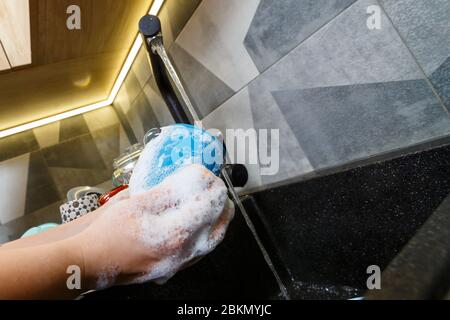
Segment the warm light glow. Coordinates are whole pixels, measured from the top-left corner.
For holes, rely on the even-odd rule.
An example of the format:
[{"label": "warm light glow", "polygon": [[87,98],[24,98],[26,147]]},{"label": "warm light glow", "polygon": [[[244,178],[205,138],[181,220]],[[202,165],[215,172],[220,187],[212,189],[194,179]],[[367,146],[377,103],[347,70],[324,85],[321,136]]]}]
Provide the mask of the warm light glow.
[{"label": "warm light glow", "polygon": [[114,101],[128,74],[138,54],[143,42],[142,38],[139,35],[135,40],[122,68],[110,94],[108,100]]},{"label": "warm light glow", "polygon": [[69,111],[53,116],[39,120],[22,125],[12,128],[6,130],[0,131],[0,138],[2,138],[25,131],[49,124],[75,116],[88,112],[89,112],[105,107],[112,105],[109,100],[101,102]]},{"label": "warm light glow", "polygon": [[[142,37],[138,34],[129,53],[125,62],[109,96],[109,100],[114,101],[133,64],[136,58],[143,43]],[[150,9],[149,14],[154,15],[158,15],[160,11],[165,0],[154,0]]]},{"label": "warm light glow", "polygon": [[165,0],[154,0],[154,1],[151,8],[149,12],[149,14],[154,15],[158,15],[161,8]]},{"label": "warm light glow", "polygon": [[91,82],[92,78],[92,76],[91,74],[87,74],[82,78],[77,79],[79,80],[74,80],[73,83],[75,87],[81,88],[85,88],[89,86]]},{"label": "warm light glow", "polygon": [[[66,112],[39,120],[35,121],[8,129],[0,131],[0,138],[2,138],[39,127],[46,125],[88,112],[112,105],[130,70],[138,54],[143,42],[141,37],[137,35],[135,40],[118,76],[107,100],[92,104]],[[165,0],[154,0],[149,13],[153,15],[158,15]]]}]

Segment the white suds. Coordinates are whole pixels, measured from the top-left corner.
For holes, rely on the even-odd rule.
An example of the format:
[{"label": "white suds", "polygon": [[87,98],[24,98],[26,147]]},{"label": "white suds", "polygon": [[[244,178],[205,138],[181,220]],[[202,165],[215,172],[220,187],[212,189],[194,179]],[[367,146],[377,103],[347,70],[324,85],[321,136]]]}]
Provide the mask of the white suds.
[{"label": "white suds", "polygon": [[147,185],[147,177],[153,173],[149,170],[160,170],[161,165],[158,158],[158,152],[162,147],[167,135],[167,128],[162,128],[160,135],[155,138],[148,144],[147,144],[140,157],[138,161],[131,177],[129,186],[130,194],[137,194],[142,193],[148,190]]},{"label": "white suds", "polygon": [[223,158],[223,146],[220,141],[214,138],[208,133],[196,127],[175,126],[162,127],[160,134],[147,143],[133,171],[129,186],[131,195],[141,194],[153,187],[161,183],[163,180],[177,171],[191,164],[202,164],[216,174],[219,174]]},{"label": "white suds", "polygon": [[[139,218],[141,223],[138,237],[149,250],[157,250],[164,253],[165,257],[152,267],[148,274],[136,280],[136,282],[144,282],[153,280],[159,283],[166,281],[190,262],[211,252],[222,241],[229,223],[234,215],[234,206],[227,196],[227,190],[224,183],[205,168],[199,165],[189,165],[168,177],[160,184],[147,193],[137,195],[138,199],[136,208],[128,208],[128,210],[142,213]],[[130,186],[132,196],[133,186]]]},{"label": "white suds", "polygon": [[111,267],[99,274],[96,284],[96,289],[98,290],[102,290],[112,286],[115,283],[116,279],[120,272],[118,267]]}]

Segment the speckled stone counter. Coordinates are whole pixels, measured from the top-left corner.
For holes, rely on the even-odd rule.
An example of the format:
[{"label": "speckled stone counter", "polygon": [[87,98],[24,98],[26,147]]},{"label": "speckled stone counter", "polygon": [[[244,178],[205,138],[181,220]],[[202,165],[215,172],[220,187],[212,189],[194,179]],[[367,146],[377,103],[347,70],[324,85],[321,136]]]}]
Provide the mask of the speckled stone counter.
[{"label": "speckled stone counter", "polygon": [[450,299],[447,293],[450,288],[450,194],[441,205],[430,217],[424,225],[386,269],[383,274],[381,281],[381,290],[370,291],[367,295],[367,299],[408,299],[412,300],[425,299]]},{"label": "speckled stone counter", "polygon": [[[411,154],[281,187],[259,192],[244,201],[253,220],[289,291],[291,298],[308,299],[320,299],[353,298],[367,290],[368,267],[375,264],[384,270],[417,231],[450,193],[450,146],[446,145]],[[429,228],[428,233],[414,241],[425,246],[432,244],[442,256],[448,249],[448,242],[441,239],[443,230]],[[417,260],[425,250],[417,244]],[[445,222],[438,219],[438,224]]]}]

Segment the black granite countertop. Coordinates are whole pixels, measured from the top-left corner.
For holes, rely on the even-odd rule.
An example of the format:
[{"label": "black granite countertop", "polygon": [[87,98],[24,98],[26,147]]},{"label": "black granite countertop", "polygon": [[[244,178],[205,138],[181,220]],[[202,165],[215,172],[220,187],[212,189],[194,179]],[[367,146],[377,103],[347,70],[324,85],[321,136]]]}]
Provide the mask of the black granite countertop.
[{"label": "black granite countertop", "polygon": [[[416,277],[416,295],[431,296],[422,279],[426,273],[431,278],[430,283],[448,282],[441,269],[450,270],[448,262],[449,234],[448,220],[450,213],[444,202],[439,212],[433,213],[450,193],[450,145],[444,144],[408,154],[328,174],[308,180],[255,193],[244,201],[266,247],[292,298],[305,299],[348,299],[364,293],[367,289],[368,267],[375,265],[386,272],[383,282],[387,289],[395,285],[393,278],[401,279],[401,275],[389,276],[392,272],[387,268],[408,242],[413,246],[398,258],[405,264],[412,263],[416,268],[409,268],[409,275],[405,275],[405,279]],[[428,219],[427,227],[415,237],[418,231]],[[426,250],[433,245],[433,253]],[[436,258],[440,263],[429,263]],[[418,261],[424,261],[419,266]]]},{"label": "black granite countertop", "polygon": [[430,217],[417,233],[389,265],[384,272],[381,281],[382,289],[368,292],[366,298],[369,299],[407,299],[411,300],[432,299],[450,299],[449,293],[450,287],[450,194],[435,212]]}]

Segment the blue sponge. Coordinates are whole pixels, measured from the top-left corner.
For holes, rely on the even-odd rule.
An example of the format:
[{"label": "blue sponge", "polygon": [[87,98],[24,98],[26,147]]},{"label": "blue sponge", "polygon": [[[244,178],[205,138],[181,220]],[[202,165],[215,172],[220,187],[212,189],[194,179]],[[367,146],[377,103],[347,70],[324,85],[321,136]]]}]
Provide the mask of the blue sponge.
[{"label": "blue sponge", "polygon": [[190,164],[201,164],[217,176],[219,175],[224,161],[224,150],[223,143],[218,139],[208,132],[195,126],[182,124],[178,124],[162,128],[160,132],[154,135],[153,139],[148,142],[135,168],[130,181],[130,190],[131,194],[135,194],[143,192],[159,184],[168,176],[180,169]]}]

